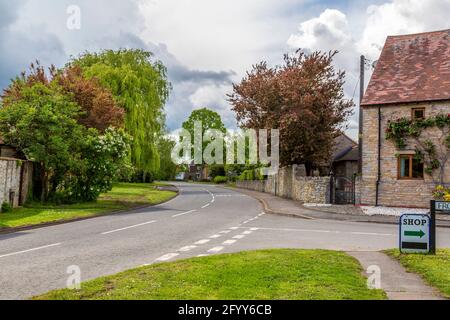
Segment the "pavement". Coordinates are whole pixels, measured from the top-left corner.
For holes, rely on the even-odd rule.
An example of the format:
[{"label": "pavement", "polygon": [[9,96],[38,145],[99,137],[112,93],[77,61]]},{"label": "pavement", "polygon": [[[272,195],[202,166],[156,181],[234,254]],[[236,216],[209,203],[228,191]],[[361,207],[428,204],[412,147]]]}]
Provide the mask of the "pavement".
[{"label": "pavement", "polygon": [[[398,247],[398,226],[389,224],[302,218],[272,214],[266,210],[259,200],[241,192],[212,185],[177,183],[180,193],[178,197],[164,204],[117,214],[64,224],[0,235],[0,299],[25,299],[55,289],[66,287],[74,269],[80,269],[82,281],[113,274],[132,268],[154,263],[207,255],[253,250],[281,248],[326,249],[350,252],[373,252]],[[438,246],[450,248],[450,229],[438,229]],[[303,214],[311,213],[305,210]]]},{"label": "pavement", "polygon": [[[393,224],[398,225],[399,217],[391,216],[373,215],[375,216],[364,215],[360,209],[354,206],[342,206],[320,207],[307,207],[296,201],[275,196],[270,194],[239,188],[231,188],[237,191],[245,194],[259,200],[267,212],[270,213],[307,219],[322,219],[342,221],[365,222],[387,224]],[[448,215],[437,215],[437,227],[450,228],[450,220]]]},{"label": "pavement", "polygon": [[[404,268],[400,264],[381,252],[346,252],[358,260],[362,265],[364,270],[370,270],[365,275],[369,277],[379,271],[380,281],[380,289],[384,290],[390,300],[444,300],[436,289],[433,288],[426,284],[421,277],[415,274],[406,272]],[[379,269],[374,270],[374,267]]]}]

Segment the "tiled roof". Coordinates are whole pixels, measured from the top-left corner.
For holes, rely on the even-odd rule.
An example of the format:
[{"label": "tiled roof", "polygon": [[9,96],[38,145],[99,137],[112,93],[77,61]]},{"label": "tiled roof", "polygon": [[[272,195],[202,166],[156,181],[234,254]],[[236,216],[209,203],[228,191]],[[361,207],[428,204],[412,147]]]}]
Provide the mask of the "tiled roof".
[{"label": "tiled roof", "polygon": [[388,37],[364,97],[362,104],[364,106],[390,104],[422,102],[431,101],[450,100],[450,29],[446,30],[419,34]]},{"label": "tiled roof", "polygon": [[335,161],[341,158],[351,151],[353,148],[357,146],[357,143],[347,136],[348,135],[343,134],[335,138],[335,145],[333,149],[332,157],[333,161]]},{"label": "tiled roof", "polygon": [[339,158],[338,158],[334,160],[335,162],[346,161],[358,161],[359,159],[359,147],[357,146],[355,146],[345,154]]}]

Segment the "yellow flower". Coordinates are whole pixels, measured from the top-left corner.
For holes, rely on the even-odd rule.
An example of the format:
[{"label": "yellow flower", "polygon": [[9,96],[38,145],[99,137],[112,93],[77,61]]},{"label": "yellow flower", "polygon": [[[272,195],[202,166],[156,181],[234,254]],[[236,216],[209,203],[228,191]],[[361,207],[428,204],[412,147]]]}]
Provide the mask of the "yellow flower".
[{"label": "yellow flower", "polygon": [[444,186],[440,185],[436,187],[436,191],[444,191],[445,190]]},{"label": "yellow flower", "polygon": [[444,201],[450,201],[450,194],[446,194],[444,197]]}]

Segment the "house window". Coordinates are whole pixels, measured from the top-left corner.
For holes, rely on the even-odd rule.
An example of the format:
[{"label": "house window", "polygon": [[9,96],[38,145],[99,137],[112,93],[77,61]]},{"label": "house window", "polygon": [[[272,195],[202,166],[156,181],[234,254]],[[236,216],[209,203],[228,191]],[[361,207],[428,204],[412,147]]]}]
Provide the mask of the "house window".
[{"label": "house window", "polygon": [[424,120],[425,118],[425,108],[413,108],[412,111],[412,119],[415,120]]},{"label": "house window", "polygon": [[398,174],[398,179],[424,179],[424,165],[422,161],[415,158],[415,155],[399,155]]}]

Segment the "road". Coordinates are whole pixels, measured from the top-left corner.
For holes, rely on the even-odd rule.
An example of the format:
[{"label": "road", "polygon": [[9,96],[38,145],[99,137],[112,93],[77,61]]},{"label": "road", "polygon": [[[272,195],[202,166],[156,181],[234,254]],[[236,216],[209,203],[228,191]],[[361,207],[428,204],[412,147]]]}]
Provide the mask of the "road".
[{"label": "road", "polygon": [[[71,265],[79,267],[82,281],[153,263],[206,255],[258,249],[281,248],[310,248],[355,251],[370,251],[398,247],[397,226],[380,224],[345,222],[329,220],[308,220],[265,214],[257,200],[234,191],[215,186],[187,184],[177,184],[181,192],[178,197],[167,203],[154,207],[81,221],[9,234],[0,235],[0,299],[24,299],[54,289],[66,287]],[[438,245],[450,248],[450,229],[440,229],[438,233]]]}]

